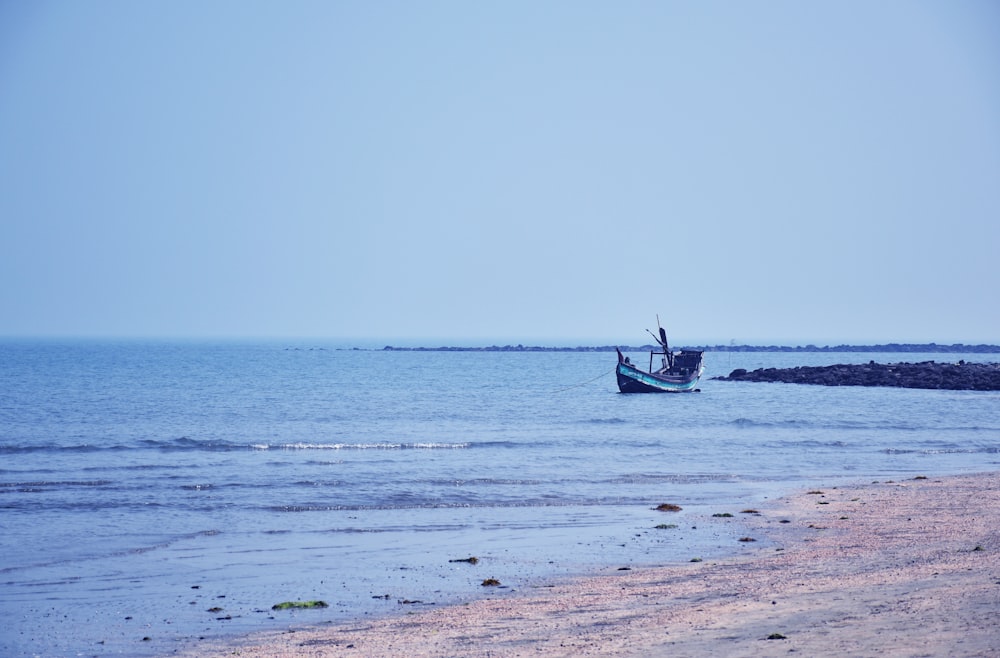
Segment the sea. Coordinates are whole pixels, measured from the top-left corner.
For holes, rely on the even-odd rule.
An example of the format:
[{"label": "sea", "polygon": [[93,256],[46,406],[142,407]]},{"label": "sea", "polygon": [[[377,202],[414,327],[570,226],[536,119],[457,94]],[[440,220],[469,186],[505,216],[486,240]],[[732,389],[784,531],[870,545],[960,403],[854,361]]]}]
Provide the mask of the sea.
[{"label": "sea", "polygon": [[[935,360],[1000,362],[1000,354],[707,352],[699,393],[625,396],[616,391],[614,352],[400,351],[303,341],[220,342],[4,340],[0,350],[0,656],[164,656],[251,633],[361,620],[524,591],[588,574],[730,556],[759,548],[741,542],[740,513],[796,489],[997,470],[1000,459],[1000,393],[725,382],[711,379],[737,368]],[[324,601],[326,608],[272,609],[286,601]],[[631,352],[633,362],[648,363],[648,353]],[[681,511],[659,512],[662,503],[678,505]]]}]

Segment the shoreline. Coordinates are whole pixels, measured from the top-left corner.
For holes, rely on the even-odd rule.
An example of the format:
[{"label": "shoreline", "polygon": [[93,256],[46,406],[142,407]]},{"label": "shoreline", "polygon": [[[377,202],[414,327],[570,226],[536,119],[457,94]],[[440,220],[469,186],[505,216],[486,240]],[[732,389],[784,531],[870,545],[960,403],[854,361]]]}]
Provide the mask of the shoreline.
[{"label": "shoreline", "polygon": [[189,647],[184,655],[262,657],[369,656],[510,656],[526,654],[545,656],[623,656],[684,655],[775,656],[795,652],[804,655],[932,655],[979,656],[1000,654],[1000,471],[804,490],[765,503],[758,514],[739,516],[749,539],[760,540],[762,547],[749,556],[634,569],[509,592],[460,604],[341,624],[267,632]]}]

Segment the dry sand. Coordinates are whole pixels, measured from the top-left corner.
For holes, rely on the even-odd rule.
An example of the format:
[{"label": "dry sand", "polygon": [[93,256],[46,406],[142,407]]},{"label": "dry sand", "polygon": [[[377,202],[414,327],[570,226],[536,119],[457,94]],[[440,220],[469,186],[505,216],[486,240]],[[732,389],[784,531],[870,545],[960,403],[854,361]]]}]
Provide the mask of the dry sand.
[{"label": "dry sand", "polygon": [[1000,656],[1000,472],[980,475],[908,480],[800,492],[732,521],[747,524],[747,536],[764,540],[752,557],[632,570],[514,593],[499,592],[491,599],[347,625],[257,635],[227,647],[197,647],[196,655],[257,657],[284,656],[733,656]]}]

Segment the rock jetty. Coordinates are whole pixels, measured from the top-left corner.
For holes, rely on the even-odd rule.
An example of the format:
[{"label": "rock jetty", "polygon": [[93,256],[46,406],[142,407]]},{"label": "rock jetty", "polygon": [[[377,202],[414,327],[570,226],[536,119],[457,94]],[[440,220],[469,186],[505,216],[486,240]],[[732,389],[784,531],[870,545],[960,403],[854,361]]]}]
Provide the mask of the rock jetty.
[{"label": "rock jetty", "polygon": [[736,369],[727,376],[714,377],[715,380],[750,382],[774,382],[837,386],[870,386],[932,389],[994,391],[1000,390],[1000,364],[990,363],[970,363],[963,361],[955,363],[938,363],[934,361],[911,363],[877,364],[873,361],[866,364],[853,365],[805,366],[790,368],[763,368],[751,371]]}]

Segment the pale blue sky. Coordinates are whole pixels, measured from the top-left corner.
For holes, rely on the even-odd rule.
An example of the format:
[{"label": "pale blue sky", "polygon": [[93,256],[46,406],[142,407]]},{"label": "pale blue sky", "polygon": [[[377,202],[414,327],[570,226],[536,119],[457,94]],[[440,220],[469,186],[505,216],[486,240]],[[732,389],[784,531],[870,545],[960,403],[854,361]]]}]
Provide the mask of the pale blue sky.
[{"label": "pale blue sky", "polygon": [[640,343],[659,313],[674,343],[1000,342],[1000,4],[991,1],[767,2],[496,2],[0,1],[0,336],[309,337],[403,343]]}]

